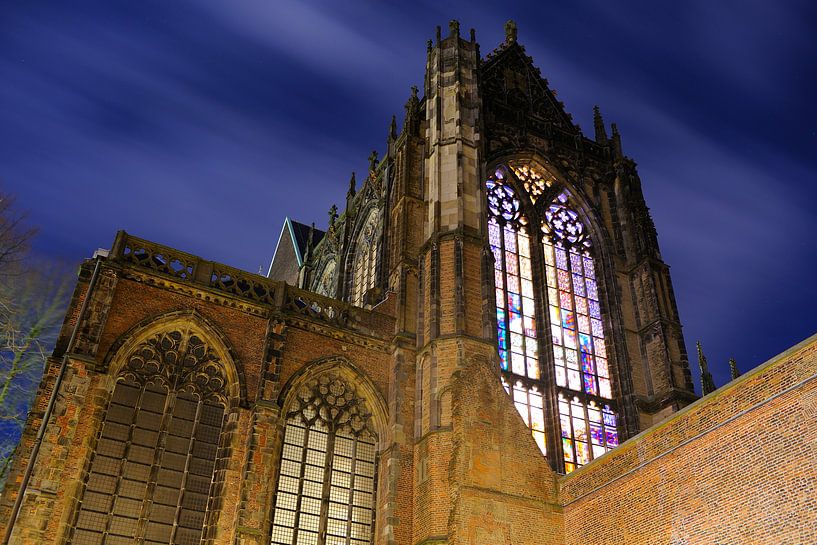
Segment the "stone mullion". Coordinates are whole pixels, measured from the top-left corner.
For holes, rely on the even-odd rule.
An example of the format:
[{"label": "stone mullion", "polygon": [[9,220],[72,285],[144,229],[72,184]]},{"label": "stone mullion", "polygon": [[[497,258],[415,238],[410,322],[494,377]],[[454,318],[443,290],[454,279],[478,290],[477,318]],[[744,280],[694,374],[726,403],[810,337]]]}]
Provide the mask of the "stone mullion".
[{"label": "stone mullion", "polygon": [[[172,540],[175,540],[175,536],[178,529],[180,516],[182,509],[182,501],[188,478],[189,468],[193,454],[194,437],[200,423],[201,413],[204,402],[199,400],[196,407],[196,412],[190,434],[182,479],[180,486],[179,504],[177,505],[173,521]],[[202,527],[202,533],[205,530]]]},{"label": "stone mullion", "polygon": [[[158,474],[165,449],[165,443],[168,435],[169,423],[173,417],[172,416],[177,396],[175,391],[168,389],[162,418],[157,435],[157,441],[153,460],[146,484],[146,493],[138,521],[136,531],[136,538],[134,542],[138,544],[144,543],[144,537],[146,525],[148,520],[153,503],[153,498],[157,484]],[[181,487],[179,490],[179,502],[181,499]],[[180,351],[181,354],[185,353]]]},{"label": "stone mullion", "polygon": [[[126,440],[122,463],[120,467],[114,492],[111,505],[113,507],[119,497],[119,493],[124,477],[124,472],[128,457],[131,447],[137,416],[140,409],[146,388],[146,384],[142,384],[140,390],[139,399],[134,407],[134,411],[128,434],[128,439]],[[103,536],[106,538],[109,532],[111,523],[113,518],[113,512],[107,514],[108,515]],[[142,513],[140,513],[140,521],[137,525],[141,524],[141,519],[144,513],[145,506],[145,502],[148,498],[146,489],[146,495],[143,501]],[[103,417],[103,423],[99,430],[99,438],[101,438],[102,428],[105,424],[105,417]],[[109,407],[113,397],[108,401],[108,409]],[[165,403],[167,407],[167,396]],[[93,464],[93,458],[90,463]],[[79,508],[76,513],[79,514]],[[88,486],[86,481],[85,486]]]},{"label": "stone mullion", "polygon": [[[347,509],[346,534],[345,540],[347,545],[350,543],[353,517],[353,508],[354,488],[356,473],[357,451],[358,437],[354,437],[352,449],[350,472],[349,497]],[[376,505],[374,495],[373,496],[372,501],[374,506]]]},{"label": "stone mullion", "polygon": [[[326,541],[328,518],[328,511],[331,489],[331,481],[334,452],[334,447],[336,436],[336,431],[333,424],[328,427],[323,482],[321,497],[320,513],[317,544],[323,545]],[[299,499],[299,508],[300,506],[300,497]],[[305,457],[307,452],[305,449]]]},{"label": "stone mullion", "polygon": [[546,434],[548,460],[555,471],[564,473],[564,462],[560,438],[561,434],[558,407],[558,391],[556,386],[554,366],[555,362],[550,332],[551,327],[548,309],[549,302],[547,297],[546,264],[544,257],[544,244],[540,221],[537,216],[535,221],[530,222],[532,232],[530,232],[532,279],[534,285],[535,305],[537,320],[537,340],[539,352],[540,374],[544,410],[547,429]]}]

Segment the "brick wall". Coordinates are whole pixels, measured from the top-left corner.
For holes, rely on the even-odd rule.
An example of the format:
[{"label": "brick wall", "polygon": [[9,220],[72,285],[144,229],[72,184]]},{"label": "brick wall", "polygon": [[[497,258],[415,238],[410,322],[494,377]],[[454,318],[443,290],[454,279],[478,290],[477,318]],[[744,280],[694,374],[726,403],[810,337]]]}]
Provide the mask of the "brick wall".
[{"label": "brick wall", "polygon": [[670,543],[675,544],[801,544],[817,542],[817,408],[817,336],[814,336],[636,437],[600,459],[561,479],[561,499],[565,514],[566,544]]}]

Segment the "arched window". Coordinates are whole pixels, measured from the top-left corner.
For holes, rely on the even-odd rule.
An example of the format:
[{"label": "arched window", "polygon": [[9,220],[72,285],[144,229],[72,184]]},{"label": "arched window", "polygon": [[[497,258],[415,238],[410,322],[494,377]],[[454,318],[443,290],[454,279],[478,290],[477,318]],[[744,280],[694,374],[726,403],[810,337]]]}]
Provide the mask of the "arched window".
[{"label": "arched window", "polygon": [[287,416],[279,480],[274,506],[271,543],[281,545],[364,545],[372,542],[375,507],[376,435],[371,426],[371,415],[364,400],[357,394],[353,386],[339,376],[327,372],[304,384],[297,392]]},{"label": "arched window", "polygon": [[201,540],[226,404],[225,390],[226,380],[221,363],[216,355],[198,335],[183,331],[172,331],[152,336],[132,350],[118,378],[100,433],[81,497],[74,533],[69,542],[76,545],[117,545],[138,542],[154,544],[198,544]]},{"label": "arched window", "polygon": [[[499,166],[486,182],[489,244],[494,255],[497,319],[497,340],[504,385],[544,454],[546,426],[558,426],[565,468],[568,472],[618,445],[618,438],[602,316],[595,273],[591,239],[577,212],[573,209],[567,192],[561,190],[549,205],[544,199],[559,191],[555,180],[527,163],[510,163],[509,167]],[[534,269],[531,225],[541,227],[544,270]],[[539,307],[549,317],[539,316],[540,321],[551,324],[550,340],[537,338],[536,296],[541,292],[546,298]],[[554,385],[545,381],[540,365],[540,350],[552,350],[554,363]],[[552,394],[559,415],[545,415],[546,398]],[[523,198],[528,200],[532,222],[523,212]],[[534,277],[547,284],[544,290],[534,285]]]},{"label": "arched window", "polygon": [[378,209],[372,209],[357,237],[355,245],[355,255],[353,267],[352,303],[359,306],[363,304],[366,292],[375,286],[379,246]]},{"label": "arched window", "polygon": [[542,452],[546,453],[545,428],[545,418],[542,400],[542,390],[538,383],[541,377],[538,351],[530,240],[525,216],[521,212],[521,204],[513,189],[506,183],[508,171],[500,167],[486,182],[489,216],[488,227],[489,241],[494,257],[497,317],[497,335],[501,366],[511,384],[509,391],[524,421],[532,430],[533,435]]},{"label": "arched window", "polygon": [[577,212],[572,208],[568,194],[562,191],[547,208],[542,224],[548,307],[551,329],[551,342],[554,358],[562,447],[566,471],[571,471],[618,445],[616,414],[611,408],[612,394],[603,323],[595,271],[595,263],[591,253],[592,242]]},{"label": "arched window", "polygon": [[334,290],[336,263],[334,259],[325,265],[317,284],[315,291],[321,295],[333,297],[335,296]]}]

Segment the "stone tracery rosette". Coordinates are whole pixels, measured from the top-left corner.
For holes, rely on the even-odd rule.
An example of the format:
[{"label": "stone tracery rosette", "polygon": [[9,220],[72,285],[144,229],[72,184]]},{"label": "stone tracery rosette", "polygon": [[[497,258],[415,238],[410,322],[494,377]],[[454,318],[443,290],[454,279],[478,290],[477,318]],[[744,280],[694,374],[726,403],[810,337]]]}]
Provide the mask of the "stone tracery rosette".
[{"label": "stone tracery rosette", "polygon": [[288,417],[300,417],[304,423],[310,426],[317,424],[333,431],[345,431],[357,436],[366,435],[375,436],[371,423],[371,413],[364,399],[360,397],[353,386],[343,378],[332,373],[325,373],[301,386],[296,395],[293,408],[288,413]]},{"label": "stone tracery rosette", "polygon": [[139,384],[161,384],[169,388],[188,391],[199,396],[206,401],[227,402],[225,393],[227,381],[222,362],[211,348],[198,335],[175,330],[156,334],[138,345],[129,356],[120,376],[130,379]]}]

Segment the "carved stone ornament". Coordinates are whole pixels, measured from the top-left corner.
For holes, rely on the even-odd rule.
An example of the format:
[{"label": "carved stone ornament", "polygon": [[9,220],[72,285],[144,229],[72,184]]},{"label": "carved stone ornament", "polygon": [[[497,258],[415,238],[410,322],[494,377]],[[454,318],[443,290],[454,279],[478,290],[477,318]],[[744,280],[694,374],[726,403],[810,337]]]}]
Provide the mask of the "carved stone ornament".
[{"label": "carved stone ornament", "polygon": [[301,386],[297,393],[293,408],[288,412],[288,417],[299,416],[307,426],[317,424],[332,431],[345,431],[357,436],[364,434],[375,436],[374,432],[371,426],[371,413],[368,409],[365,400],[359,396],[353,386],[343,378],[332,373],[325,373]]},{"label": "carved stone ornament", "polygon": [[172,331],[155,334],[134,349],[120,375],[130,378],[139,383],[160,383],[172,389],[179,391],[185,390],[200,396],[202,400],[212,400],[226,403],[226,389],[227,381],[222,363],[212,349],[196,334]]}]

